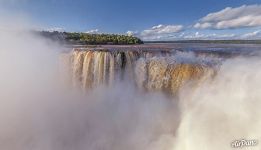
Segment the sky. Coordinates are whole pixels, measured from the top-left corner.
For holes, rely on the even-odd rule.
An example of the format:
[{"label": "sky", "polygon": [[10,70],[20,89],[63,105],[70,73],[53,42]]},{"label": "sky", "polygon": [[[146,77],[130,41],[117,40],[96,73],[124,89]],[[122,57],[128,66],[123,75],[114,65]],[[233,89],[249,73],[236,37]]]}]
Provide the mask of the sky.
[{"label": "sky", "polygon": [[195,39],[261,39],[261,0],[0,0],[0,8],[15,14],[24,14],[37,23],[40,28],[47,30],[53,30],[75,32],[102,33],[111,33],[135,35],[145,40],[172,40]]}]

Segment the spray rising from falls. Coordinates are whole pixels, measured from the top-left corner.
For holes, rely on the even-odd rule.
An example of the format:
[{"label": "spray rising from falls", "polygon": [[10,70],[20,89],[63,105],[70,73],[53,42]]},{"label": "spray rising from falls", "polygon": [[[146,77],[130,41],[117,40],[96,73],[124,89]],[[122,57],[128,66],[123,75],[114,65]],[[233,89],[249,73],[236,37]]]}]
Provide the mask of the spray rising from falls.
[{"label": "spray rising from falls", "polygon": [[[96,150],[160,150],[230,150],[232,141],[243,139],[261,141],[260,132],[260,119],[261,114],[260,91],[260,71],[252,68],[258,68],[261,64],[260,59],[253,60],[245,59],[240,61],[230,60],[221,65],[219,71],[216,72],[215,63],[208,63],[207,58],[199,59],[190,54],[186,57],[181,54],[168,52],[126,51],[93,51],[89,50],[75,51],[69,54],[62,54],[61,64],[67,67],[70,74],[63,73],[63,77],[67,76],[74,81],[75,85],[85,90],[89,88],[94,89],[86,94],[60,89],[56,76],[53,68],[57,59],[54,54],[46,55],[47,48],[40,45],[34,47],[43,47],[41,53],[29,48],[33,45],[25,45],[23,52],[18,48],[2,48],[0,60],[4,77],[1,81],[0,100],[0,149],[7,150]],[[183,87],[178,101],[170,100],[175,98],[166,96],[160,92],[137,92],[136,87],[144,90],[163,91],[175,93],[176,89]],[[192,86],[184,86],[186,81],[198,81],[194,85],[198,88],[191,90]],[[135,86],[127,86],[124,82],[117,85],[117,81],[128,80]],[[260,150],[259,145],[250,148]],[[101,84],[106,86],[94,88]],[[15,57],[15,61],[8,59]],[[115,83],[117,86],[109,87]]]},{"label": "spray rising from falls", "polygon": [[199,60],[189,61],[170,51],[141,51],[127,50],[123,51],[115,50],[93,50],[83,49],[79,50],[75,49],[71,54],[63,54],[61,58],[66,67],[70,66],[66,73],[70,72],[73,86],[82,88],[83,89],[90,89],[102,85],[110,86],[122,81],[128,81],[128,83],[133,84],[140,88],[141,90],[154,91],[162,91],[167,93],[176,95],[180,88],[190,81],[192,81],[196,84],[215,74],[215,70],[213,65]]},{"label": "spray rising from falls", "polygon": [[[81,51],[74,51],[71,55],[66,55],[71,71],[72,79],[85,90],[86,79],[90,79],[87,85],[93,85],[87,88],[93,88],[99,85],[109,85],[114,84],[118,81],[127,80],[140,89],[147,91],[160,91],[172,94],[175,97],[161,98],[145,97],[141,94],[134,93],[122,95],[131,97],[136,94],[141,97],[140,102],[151,102],[155,100],[160,103],[170,105],[169,110],[164,107],[164,114],[154,113],[160,105],[151,107],[149,104],[141,108],[142,110],[141,116],[148,111],[149,125],[145,119],[139,123],[132,118],[131,123],[135,122],[124,134],[123,138],[124,140],[110,147],[109,149],[122,149],[149,150],[153,149],[180,150],[229,150],[233,147],[249,147],[254,150],[261,149],[258,143],[261,139],[260,134],[260,97],[260,71],[251,68],[251,67],[258,68],[261,62],[259,58],[246,57],[232,58],[222,61],[222,64],[216,63],[216,60],[206,57],[200,58],[190,54],[183,54],[172,52],[156,52],[152,55],[146,51],[101,51],[83,50]],[[255,142],[253,145],[239,145],[242,140]],[[120,87],[118,95],[123,92],[129,92],[125,85]],[[128,106],[123,108],[129,110],[140,106],[131,106],[127,101],[123,101]],[[127,131],[139,130],[134,135]],[[177,99],[178,102],[173,104],[170,99]],[[142,132],[151,126],[154,126],[147,132]],[[154,119],[154,115],[158,116],[161,121]],[[119,131],[111,133],[115,136]],[[143,127],[136,128],[137,124]],[[138,101],[134,103],[140,105]],[[103,82],[97,82],[98,79]],[[104,88],[107,90],[112,88]]]}]

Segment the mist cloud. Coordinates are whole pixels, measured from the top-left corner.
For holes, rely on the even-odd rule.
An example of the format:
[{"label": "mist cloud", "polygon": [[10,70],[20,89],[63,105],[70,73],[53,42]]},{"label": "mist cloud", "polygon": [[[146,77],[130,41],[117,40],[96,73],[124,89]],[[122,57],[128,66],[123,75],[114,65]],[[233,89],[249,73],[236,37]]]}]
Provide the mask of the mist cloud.
[{"label": "mist cloud", "polygon": [[[0,66],[1,70],[0,89],[0,119],[2,123],[0,125],[0,149],[17,150],[26,150],[30,149],[37,150],[83,150],[87,149],[94,150],[103,149],[120,150],[124,149],[129,150],[159,149],[172,147],[174,138],[174,134],[177,128],[179,120],[179,113],[176,102],[171,100],[160,93],[148,94],[142,93],[138,91],[133,87],[123,83],[111,88],[101,87],[85,93],[73,90],[58,81],[64,76],[59,73],[59,53],[64,47],[60,46],[34,34],[26,29],[31,28],[25,24],[23,29],[11,29],[6,26],[8,30],[0,30]],[[15,17],[8,19],[8,24],[13,23],[17,25],[20,22],[14,22]]]},{"label": "mist cloud", "polygon": [[[259,57],[255,58],[237,58],[226,61],[221,67],[215,79],[205,83],[191,94],[188,94],[188,90],[183,91],[182,102],[181,101],[182,118],[178,133],[178,138],[177,145],[175,145],[175,149],[180,150],[188,150],[192,149],[197,150],[207,149],[216,150],[222,149],[223,150],[230,150],[232,141],[244,139],[260,141],[261,139],[259,125],[260,127],[261,122],[258,116],[260,116],[261,112],[259,108],[261,105],[260,100],[261,98],[259,93],[261,92],[260,84],[261,71],[254,69],[261,64]],[[254,150],[258,150],[261,146],[259,145],[250,148]]]}]

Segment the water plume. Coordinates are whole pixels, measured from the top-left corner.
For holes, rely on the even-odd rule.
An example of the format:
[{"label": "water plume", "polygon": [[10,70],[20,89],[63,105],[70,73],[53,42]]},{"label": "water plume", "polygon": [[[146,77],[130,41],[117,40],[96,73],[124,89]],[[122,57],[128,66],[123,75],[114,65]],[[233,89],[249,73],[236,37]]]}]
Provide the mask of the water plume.
[{"label": "water plume", "polygon": [[[260,131],[260,118],[261,112],[259,108],[261,105],[260,100],[261,98],[260,93],[261,91],[260,84],[261,71],[256,69],[261,64],[260,57],[242,58],[243,57],[229,60],[223,64],[214,80],[205,83],[197,88],[197,90],[189,94],[188,90],[183,91],[181,98],[181,113],[182,111],[180,128],[178,130],[178,139],[174,149],[181,150],[188,150],[192,149],[199,150],[214,150],[219,149],[228,150],[232,149],[232,142],[236,140],[243,140],[241,139],[259,141],[261,140]],[[247,147],[254,150],[260,149],[260,145],[253,145],[255,146]]]}]

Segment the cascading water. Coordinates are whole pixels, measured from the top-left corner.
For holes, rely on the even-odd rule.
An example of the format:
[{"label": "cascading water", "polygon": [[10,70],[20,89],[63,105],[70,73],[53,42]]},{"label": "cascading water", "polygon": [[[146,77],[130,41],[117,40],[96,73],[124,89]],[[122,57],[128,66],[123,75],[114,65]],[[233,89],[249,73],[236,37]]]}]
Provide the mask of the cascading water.
[{"label": "cascading water", "polygon": [[180,88],[190,81],[195,81],[198,83],[208,77],[215,74],[213,66],[203,62],[190,62],[174,57],[175,53],[168,51],[142,51],[128,50],[124,51],[116,50],[101,50],[79,49],[75,49],[73,52],[66,55],[62,55],[63,58],[69,59],[70,72],[72,79],[72,83],[74,87],[79,87],[85,90],[93,88],[102,85],[110,86],[120,81],[126,80],[130,83],[134,84],[142,90],[153,91],[163,91],[167,93],[176,95]]},{"label": "cascading water", "polygon": [[169,57],[166,58],[162,57],[155,57],[148,59],[142,59],[137,62],[136,69],[136,79],[138,86],[151,91],[151,90],[158,91],[163,91],[171,94],[176,95],[180,88],[190,81],[194,87],[196,83],[198,83],[215,74],[215,69],[210,66],[203,63],[192,63],[181,61],[175,60],[175,58]]}]

